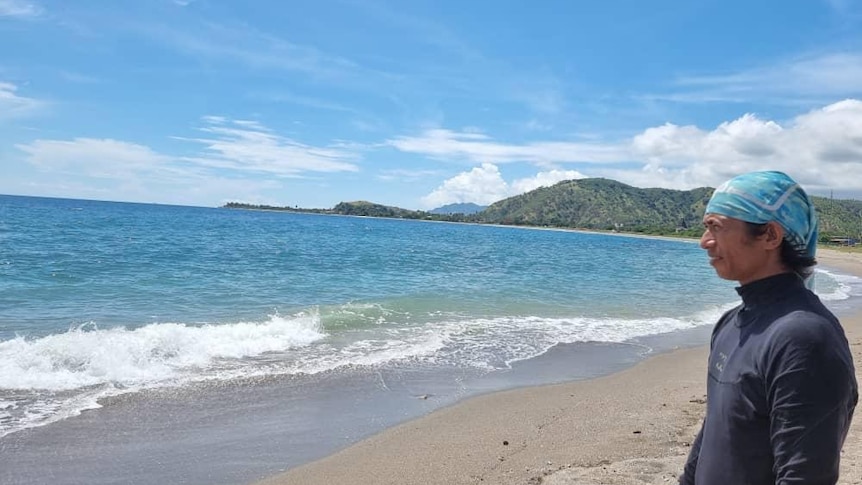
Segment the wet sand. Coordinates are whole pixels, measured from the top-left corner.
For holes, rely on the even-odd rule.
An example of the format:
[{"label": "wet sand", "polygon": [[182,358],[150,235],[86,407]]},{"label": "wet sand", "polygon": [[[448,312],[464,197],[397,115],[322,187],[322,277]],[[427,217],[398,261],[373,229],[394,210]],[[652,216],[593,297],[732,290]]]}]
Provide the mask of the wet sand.
[{"label": "wet sand", "polygon": [[[633,485],[675,483],[704,412],[707,347],[703,346],[660,354],[616,374],[585,381],[519,389],[480,396],[394,427],[328,457],[262,481],[263,485],[314,484],[515,484],[587,485],[598,484]],[[862,484],[862,419],[856,418],[845,443],[840,484]],[[862,277],[862,254],[821,250],[817,258],[825,265]],[[862,314],[841,317],[855,358],[858,380],[862,383]]]}]

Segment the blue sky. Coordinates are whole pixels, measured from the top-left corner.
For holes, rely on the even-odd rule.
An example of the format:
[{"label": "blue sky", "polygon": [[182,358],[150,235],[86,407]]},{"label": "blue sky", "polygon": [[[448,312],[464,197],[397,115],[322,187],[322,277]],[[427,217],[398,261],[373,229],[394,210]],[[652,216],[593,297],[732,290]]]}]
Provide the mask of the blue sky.
[{"label": "blue sky", "polygon": [[740,172],[758,169],[784,169],[813,193],[860,198],[862,193],[862,8],[855,0],[743,1],[432,1],[103,0],[99,1],[0,0],[0,193],[211,206],[236,201],[306,207],[331,207],[341,201],[365,200],[414,209],[427,209],[454,202],[488,203],[562,180],[585,177],[609,177],[637,186],[685,189],[718,183]]}]

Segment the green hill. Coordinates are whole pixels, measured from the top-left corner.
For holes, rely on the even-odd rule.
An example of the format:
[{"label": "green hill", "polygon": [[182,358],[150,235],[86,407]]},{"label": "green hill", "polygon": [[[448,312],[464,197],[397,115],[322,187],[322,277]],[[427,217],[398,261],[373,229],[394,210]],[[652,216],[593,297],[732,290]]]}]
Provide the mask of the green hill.
[{"label": "green hill", "polygon": [[[550,226],[672,235],[697,236],[702,232],[701,220],[707,203],[714,189],[706,187],[685,191],[653,188],[643,189],[606,179],[582,179],[562,182],[497,202],[478,214],[482,222],[506,224]],[[820,219],[820,233],[822,241],[834,237],[859,237],[862,232],[862,200],[837,200],[813,196],[813,200]]]},{"label": "green hill", "polygon": [[497,202],[478,214],[483,221],[504,224],[532,225],[656,233],[678,232],[696,228],[699,232],[704,208],[712,192],[711,188],[700,188],[688,191],[652,188],[640,189],[613,180],[597,178],[565,181],[550,187],[543,187],[527,193]]},{"label": "green hill", "polygon": [[411,210],[396,207],[377,204],[365,201],[356,201],[352,202],[342,202],[336,205],[330,212],[334,214],[345,215],[375,217],[383,217],[409,219],[416,219],[455,222],[479,222],[475,214],[465,214],[461,213],[445,214]]},{"label": "green hill", "polygon": [[[289,208],[283,210],[362,216],[519,225],[605,230],[663,235],[700,236],[704,209],[714,189],[705,187],[685,191],[654,188],[637,188],[610,179],[594,178],[564,181],[550,187],[544,187],[497,202],[476,214],[436,214],[424,211],[416,211],[362,201],[340,203],[330,210]],[[820,218],[820,234],[822,242],[837,237],[861,238],[862,234],[862,201],[812,197]],[[274,207],[231,203],[226,207],[237,208],[280,209]]]},{"label": "green hill", "polygon": [[862,200],[841,200],[814,196],[812,198],[819,215],[821,240],[827,240],[832,237],[850,237],[862,239]]},{"label": "green hill", "polygon": [[332,209],[333,213],[344,215],[351,215],[375,217],[404,218],[416,218],[412,217],[415,211],[363,201],[355,201],[353,202],[342,202],[338,204]]},{"label": "green hill", "polygon": [[455,214],[459,213],[464,214],[474,214],[483,210],[487,207],[472,203],[453,203],[436,208],[427,212],[434,214]]}]

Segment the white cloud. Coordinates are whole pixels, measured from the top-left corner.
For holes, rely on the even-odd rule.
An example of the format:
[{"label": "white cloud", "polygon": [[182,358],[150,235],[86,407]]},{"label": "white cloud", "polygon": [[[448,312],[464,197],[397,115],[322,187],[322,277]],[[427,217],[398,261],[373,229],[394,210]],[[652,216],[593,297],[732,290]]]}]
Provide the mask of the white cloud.
[{"label": "white cloud", "polygon": [[584,178],[584,175],[576,171],[553,170],[546,172],[541,172],[532,177],[514,180],[511,184],[505,181],[496,165],[489,163],[484,163],[479,166],[444,181],[442,185],[429,194],[422,198],[421,203],[428,208],[434,208],[453,203],[464,203],[471,202],[481,205],[485,205],[544,186],[550,186],[564,180]]},{"label": "white cloud", "polygon": [[0,17],[6,16],[17,17],[34,17],[40,15],[44,11],[41,7],[34,3],[20,0],[0,0]]},{"label": "white cloud", "polygon": [[528,178],[517,179],[512,182],[510,186],[510,196],[516,195],[531,191],[541,187],[551,186],[561,181],[585,178],[585,175],[575,170],[553,170],[545,172],[538,172],[535,176]]},{"label": "white cloud", "polygon": [[647,162],[639,172],[616,170],[601,170],[602,174],[641,186],[645,185],[678,188],[688,188],[707,185],[714,186],[739,173],[752,170],[776,169],[786,171],[807,187],[814,190],[841,189],[862,192],[862,101],[850,99],[802,114],[784,125],[748,114],[733,121],[723,123],[710,132],[693,126],[678,126],[670,124],[648,129],[633,139],[632,146],[639,159]]},{"label": "white cloud", "polygon": [[17,118],[35,113],[41,108],[45,106],[44,102],[35,99],[17,95],[17,86],[13,84],[5,82],[0,82],[0,121],[6,119]]},{"label": "white cloud", "polygon": [[[421,200],[425,206],[432,207],[455,202],[472,202],[484,204],[562,180],[598,176],[611,178],[639,187],[660,187],[682,189],[717,185],[740,173],[756,170],[782,170],[794,177],[809,190],[820,194],[831,190],[862,197],[862,100],[848,99],[802,114],[787,122],[764,120],[753,114],[747,114],[709,130],[694,126],[665,125],[649,128],[628,140],[615,144],[593,144],[601,149],[599,157],[582,172],[559,170],[541,172],[532,178],[505,182],[495,164],[487,163],[449,179]],[[401,139],[403,148],[437,156],[457,154],[471,159],[481,153],[495,153],[498,159],[508,159],[525,146],[498,144],[482,134],[457,134],[439,129],[421,139]],[[550,151],[545,153],[549,162],[564,163],[574,157],[552,158]],[[545,146],[535,142],[531,147]],[[580,161],[589,157],[575,157]]]},{"label": "white cloud", "polygon": [[497,166],[489,163],[484,163],[480,167],[476,167],[469,171],[461,173],[444,181],[442,185],[421,199],[422,204],[428,208],[435,208],[446,204],[470,202],[486,205],[507,197],[509,192],[509,186],[502,177]]},{"label": "white cloud", "polygon": [[358,171],[358,167],[352,162],[357,158],[355,152],[341,148],[309,146],[279,135],[256,121],[240,120],[229,120],[223,117],[209,116],[201,118],[205,125],[199,130],[210,136],[203,138],[177,138],[204,145],[204,154],[189,160],[201,165],[215,168],[268,173],[275,175],[294,177],[307,172],[325,172]]},{"label": "white cloud", "polygon": [[526,162],[540,164],[571,162],[599,163],[616,161],[626,158],[627,148],[623,146],[595,143],[561,142],[556,141],[536,142],[521,145],[496,142],[484,134],[473,132],[455,132],[444,129],[430,129],[418,136],[406,136],[390,140],[386,143],[403,152],[416,153],[442,159],[465,160],[475,163],[489,162],[494,163]]}]

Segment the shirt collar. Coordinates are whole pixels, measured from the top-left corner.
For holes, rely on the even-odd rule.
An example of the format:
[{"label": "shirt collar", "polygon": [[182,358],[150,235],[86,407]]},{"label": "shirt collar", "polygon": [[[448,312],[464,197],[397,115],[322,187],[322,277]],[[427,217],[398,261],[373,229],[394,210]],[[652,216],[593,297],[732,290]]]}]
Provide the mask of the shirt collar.
[{"label": "shirt collar", "polygon": [[802,278],[794,272],[782,273],[758,280],[736,288],[736,290],[742,299],[746,309],[768,304],[775,302],[788,296],[791,291],[795,289],[803,289],[805,286]]}]

